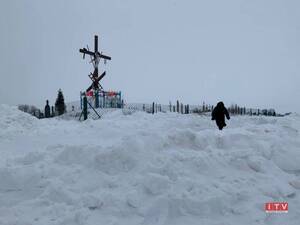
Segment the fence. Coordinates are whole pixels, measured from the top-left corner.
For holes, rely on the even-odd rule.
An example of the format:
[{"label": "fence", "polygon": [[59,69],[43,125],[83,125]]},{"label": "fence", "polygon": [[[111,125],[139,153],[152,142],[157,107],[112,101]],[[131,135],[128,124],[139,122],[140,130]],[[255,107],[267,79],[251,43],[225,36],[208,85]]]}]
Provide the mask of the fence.
[{"label": "fence", "polygon": [[[174,112],[182,114],[191,114],[189,113],[204,114],[211,113],[214,108],[214,106],[212,105],[203,103],[202,105],[193,105],[181,103],[177,99],[176,104],[173,105],[170,101],[169,105],[164,105],[153,102],[149,104],[125,104],[124,107],[125,107],[146,112],[148,113],[152,113],[152,114],[160,112]],[[227,108],[229,113],[232,115],[248,115],[253,116],[257,115],[272,116],[281,116],[280,114],[276,114],[275,110],[273,109],[265,109],[249,108],[243,107],[236,105],[232,105]]]}]

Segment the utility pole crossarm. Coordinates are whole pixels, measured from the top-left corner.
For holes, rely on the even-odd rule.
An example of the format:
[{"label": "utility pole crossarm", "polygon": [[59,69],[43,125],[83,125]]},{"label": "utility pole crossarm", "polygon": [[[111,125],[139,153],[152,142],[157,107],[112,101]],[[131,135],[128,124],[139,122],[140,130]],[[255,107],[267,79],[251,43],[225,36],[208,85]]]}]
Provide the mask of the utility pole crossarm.
[{"label": "utility pole crossarm", "polygon": [[79,52],[85,54],[93,56],[95,56],[95,53],[90,51],[85,48],[81,48],[83,49],[79,49]]},{"label": "utility pole crossarm", "polygon": [[104,55],[99,53],[98,51],[97,54],[100,58],[102,58],[107,60],[111,60],[111,57],[109,56]]},{"label": "utility pole crossarm", "polygon": [[111,57],[103,54],[98,51],[98,37],[96,34],[94,37],[94,52],[90,51],[88,47],[79,49],[79,53],[83,53],[83,58],[85,58],[85,54],[90,55],[91,57],[91,63],[93,63],[94,68],[94,72],[89,75],[90,79],[92,80],[92,84],[88,87],[87,92],[91,90],[92,89],[96,90],[103,89],[99,82],[105,75],[107,73],[103,72],[100,77],[98,73],[99,69],[98,67],[100,60],[100,59],[104,59],[104,64],[106,60],[111,60]]}]

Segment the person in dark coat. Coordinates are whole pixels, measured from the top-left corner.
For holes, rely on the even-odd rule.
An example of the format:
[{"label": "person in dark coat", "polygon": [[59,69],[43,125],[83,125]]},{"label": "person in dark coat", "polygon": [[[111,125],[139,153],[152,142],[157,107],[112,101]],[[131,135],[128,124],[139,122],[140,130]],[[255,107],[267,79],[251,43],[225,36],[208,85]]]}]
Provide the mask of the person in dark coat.
[{"label": "person in dark coat", "polygon": [[45,118],[50,118],[50,109],[49,102],[47,99],[46,104],[44,112],[45,110]]},{"label": "person in dark coat", "polygon": [[219,130],[221,130],[226,126],[225,119],[225,115],[228,120],[230,119],[230,117],[228,111],[224,105],[224,103],[222,102],[218,102],[217,106],[213,109],[212,114],[212,120],[216,120],[216,123],[219,128]]}]

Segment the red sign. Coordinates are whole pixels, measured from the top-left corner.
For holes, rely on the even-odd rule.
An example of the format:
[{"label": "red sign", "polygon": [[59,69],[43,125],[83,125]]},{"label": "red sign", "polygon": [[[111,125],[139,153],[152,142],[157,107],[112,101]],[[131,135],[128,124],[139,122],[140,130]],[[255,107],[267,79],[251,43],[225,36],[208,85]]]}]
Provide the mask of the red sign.
[{"label": "red sign", "polygon": [[110,91],[108,92],[108,96],[110,96],[111,97],[116,95],[116,92]]},{"label": "red sign", "polygon": [[91,90],[87,92],[86,95],[89,96],[93,96],[93,90]]},{"label": "red sign", "polygon": [[287,213],[288,211],[288,203],[286,202],[268,202],[270,203],[265,203],[265,211],[268,213]]}]

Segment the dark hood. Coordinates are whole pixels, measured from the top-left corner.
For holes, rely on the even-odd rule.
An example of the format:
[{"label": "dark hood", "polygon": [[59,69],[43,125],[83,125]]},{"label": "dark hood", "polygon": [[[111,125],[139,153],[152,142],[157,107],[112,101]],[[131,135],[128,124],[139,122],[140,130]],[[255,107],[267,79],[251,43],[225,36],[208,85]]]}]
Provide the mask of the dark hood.
[{"label": "dark hood", "polygon": [[221,102],[218,102],[216,107],[220,108],[224,108],[224,104],[221,100]]}]

